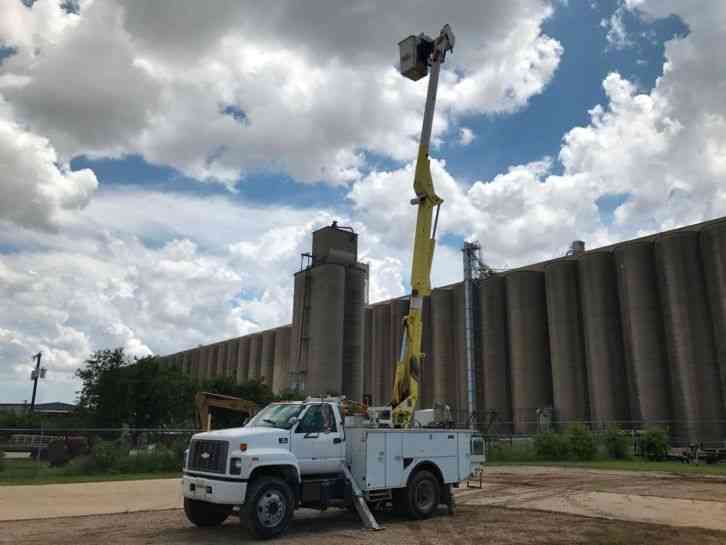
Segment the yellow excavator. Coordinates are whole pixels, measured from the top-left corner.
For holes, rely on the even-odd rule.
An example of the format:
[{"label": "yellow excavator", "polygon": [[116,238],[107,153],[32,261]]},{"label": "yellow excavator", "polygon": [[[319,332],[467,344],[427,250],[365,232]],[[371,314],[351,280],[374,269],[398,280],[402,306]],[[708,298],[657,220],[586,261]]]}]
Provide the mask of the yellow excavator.
[{"label": "yellow excavator", "polygon": [[410,203],[418,207],[416,228],[413,249],[411,279],[411,293],[408,313],[403,320],[404,325],[399,359],[396,365],[391,416],[394,427],[412,427],[419,394],[419,386],[424,355],[421,351],[422,341],[422,313],[423,299],[431,294],[430,276],[435,245],[435,239],[440,207],[443,201],[435,192],[430,169],[429,150],[440,68],[448,52],[453,50],[455,38],[448,24],[443,27],[438,38],[433,39],[424,35],[410,36],[399,43],[401,74],[415,81],[429,74],[427,95],[413,187],[416,196]]}]

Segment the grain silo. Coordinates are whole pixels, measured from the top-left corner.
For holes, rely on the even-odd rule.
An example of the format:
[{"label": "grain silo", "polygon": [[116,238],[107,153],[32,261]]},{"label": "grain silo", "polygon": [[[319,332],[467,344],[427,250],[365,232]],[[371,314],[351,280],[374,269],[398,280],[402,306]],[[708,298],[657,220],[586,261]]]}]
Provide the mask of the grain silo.
[{"label": "grain silo", "polygon": [[237,367],[237,383],[241,384],[248,381],[249,377],[249,366],[250,344],[250,336],[245,336],[240,339],[238,356]]},{"label": "grain silo", "polygon": [[594,425],[604,425],[609,422],[621,422],[629,420],[629,405],[621,327],[617,284],[612,253],[603,251],[588,253],[578,258],[580,294],[582,310],[591,417]]},{"label": "grain silo", "polygon": [[260,368],[261,373],[260,378],[264,383],[272,388],[274,365],[275,343],[275,330],[267,330],[262,335],[261,365]]},{"label": "grain silo", "polygon": [[629,389],[631,419],[636,423],[662,424],[671,420],[670,393],[670,384],[663,326],[663,320],[658,289],[652,242],[646,241],[621,245],[616,248],[614,255],[617,274],[625,359]]},{"label": "grain silo", "polygon": [[552,381],[549,354],[544,274],[538,271],[518,270],[505,274],[507,306],[507,315],[513,422],[514,433],[529,433],[536,430],[538,411],[552,408]]},{"label": "grain silo", "polygon": [[479,297],[481,349],[481,380],[479,404],[481,412],[480,421],[484,423],[483,428],[504,433],[511,432],[512,413],[510,375],[508,352],[507,319],[504,275],[492,275],[481,280]]},{"label": "grain silo", "polygon": [[572,260],[560,260],[549,264],[545,269],[550,356],[552,373],[554,415],[560,423],[588,420],[588,394],[584,344],[578,286],[578,264]]},{"label": "grain silo", "polygon": [[672,389],[672,399],[674,420],[672,439],[676,444],[683,445],[693,442],[720,443],[722,436],[722,403],[713,332],[701,262],[698,233],[682,231],[664,236],[655,242],[655,255],[665,328],[665,333]]}]

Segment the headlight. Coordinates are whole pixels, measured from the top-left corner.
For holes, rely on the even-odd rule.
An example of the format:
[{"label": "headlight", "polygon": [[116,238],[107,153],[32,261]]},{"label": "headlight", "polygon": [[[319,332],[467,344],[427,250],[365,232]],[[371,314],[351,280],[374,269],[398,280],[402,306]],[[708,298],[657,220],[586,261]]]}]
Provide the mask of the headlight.
[{"label": "headlight", "polygon": [[235,475],[239,475],[241,474],[242,464],[242,459],[240,458],[231,458],[230,461],[230,474]]}]

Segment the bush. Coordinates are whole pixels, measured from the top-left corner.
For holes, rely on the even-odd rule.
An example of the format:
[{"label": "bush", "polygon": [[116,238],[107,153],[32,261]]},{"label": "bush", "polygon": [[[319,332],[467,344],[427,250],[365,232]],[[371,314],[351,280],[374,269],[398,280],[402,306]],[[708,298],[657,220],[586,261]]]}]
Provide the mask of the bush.
[{"label": "bush", "polygon": [[487,445],[487,461],[492,462],[526,462],[534,460],[536,457],[534,449],[530,441],[522,441],[508,442],[500,441],[491,443]]},{"label": "bush", "polygon": [[592,433],[585,425],[579,423],[569,426],[565,434],[566,440],[569,446],[569,456],[578,461],[589,461],[593,459],[596,452],[596,448]]},{"label": "bush", "polygon": [[616,425],[610,425],[605,433],[603,437],[603,441],[608,457],[612,459],[626,459],[630,457],[629,452],[630,438]]},{"label": "bush", "polygon": [[662,428],[650,428],[643,431],[640,436],[640,447],[641,455],[648,460],[655,461],[662,461],[667,457],[669,450],[669,442],[667,433]]},{"label": "bush", "polygon": [[4,470],[4,459],[5,455],[4,451],[0,451],[0,472]]},{"label": "bush", "polygon": [[566,460],[569,455],[569,446],[567,438],[564,435],[553,432],[543,432],[536,435],[534,441],[534,450],[537,458],[541,460],[552,461],[557,461]]}]

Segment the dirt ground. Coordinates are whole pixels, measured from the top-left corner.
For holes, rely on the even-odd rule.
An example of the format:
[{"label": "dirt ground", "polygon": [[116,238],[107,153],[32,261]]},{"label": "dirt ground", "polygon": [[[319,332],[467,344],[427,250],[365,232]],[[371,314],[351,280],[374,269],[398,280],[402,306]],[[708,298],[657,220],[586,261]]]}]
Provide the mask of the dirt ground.
[{"label": "dirt ground", "polygon": [[[377,532],[363,530],[356,516],[337,508],[323,513],[303,509],[296,513],[289,534],[274,543],[315,545],[368,544],[422,545],[511,544],[666,545],[726,545],[726,510],[726,479],[718,478],[560,468],[501,466],[487,468],[482,489],[465,488],[458,491],[458,510],[454,518],[442,513],[429,521],[413,522],[397,518],[387,513],[375,513],[385,530]],[[37,545],[109,545],[234,544],[252,542],[232,516],[222,527],[211,529],[193,528],[179,508],[162,510],[0,522],[0,544]],[[114,483],[114,495],[125,494],[117,488],[125,483]],[[33,487],[41,495],[43,486]],[[124,509],[134,510],[130,501]],[[97,491],[93,502],[100,501]]]},{"label": "dirt ground", "polygon": [[[413,545],[523,544],[530,545],[562,545],[577,544],[600,545],[718,545],[726,544],[726,533],[690,528],[676,528],[638,523],[619,522],[538,511],[463,505],[454,518],[443,514],[424,522],[411,522],[379,514],[379,519],[387,529],[377,532],[362,530],[356,516],[340,510],[334,510],[321,514],[303,511],[296,515],[289,533],[274,543],[305,545],[378,544]],[[222,527],[210,529],[195,528],[187,522],[181,510],[162,511],[4,523],[0,524],[0,543],[18,545],[200,545],[252,543],[251,539],[240,527],[236,519],[229,519]]]}]

